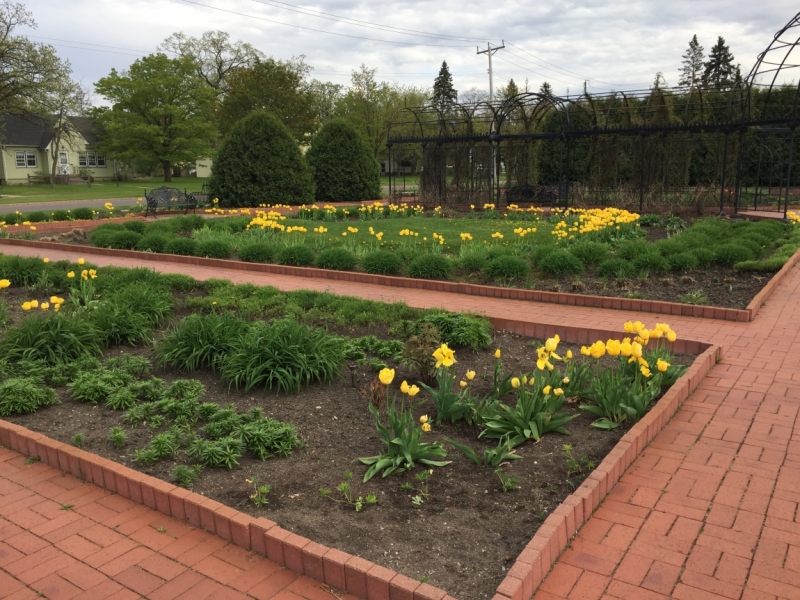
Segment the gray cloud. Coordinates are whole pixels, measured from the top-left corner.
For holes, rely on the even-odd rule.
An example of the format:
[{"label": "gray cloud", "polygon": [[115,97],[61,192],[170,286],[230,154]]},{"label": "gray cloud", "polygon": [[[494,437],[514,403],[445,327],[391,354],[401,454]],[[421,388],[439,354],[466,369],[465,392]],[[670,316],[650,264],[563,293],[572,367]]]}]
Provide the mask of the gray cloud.
[{"label": "gray cloud", "polygon": [[[790,0],[753,2],[708,0],[632,1],[587,0],[580,3],[562,0],[545,3],[494,2],[471,0],[408,0],[401,2],[368,2],[364,0],[316,0],[309,8],[358,20],[444,35],[474,38],[498,43],[502,38],[512,43],[495,56],[495,86],[503,84],[512,77],[521,85],[527,78],[534,89],[547,79],[558,93],[579,90],[587,78],[591,90],[646,88],[658,72],[663,72],[668,84],[676,84],[681,57],[694,33],[708,50],[722,34],[746,74],[778,29],[797,13],[797,3]],[[137,57],[154,51],[159,42],[177,30],[196,36],[209,29],[221,29],[279,59],[305,54],[316,78],[347,84],[350,72],[362,63],[379,69],[379,77],[404,83],[429,87],[443,59],[449,62],[457,90],[488,87],[486,55],[476,55],[476,42],[432,39],[359,27],[276,8],[251,0],[200,0],[196,2],[239,13],[227,13],[175,0],[73,0],[67,3],[50,0],[27,0],[40,28],[29,33],[57,46],[60,55],[70,60],[76,77],[88,86],[114,68],[124,69]],[[402,46],[313,32],[262,21],[258,18],[348,35],[454,47]]]}]

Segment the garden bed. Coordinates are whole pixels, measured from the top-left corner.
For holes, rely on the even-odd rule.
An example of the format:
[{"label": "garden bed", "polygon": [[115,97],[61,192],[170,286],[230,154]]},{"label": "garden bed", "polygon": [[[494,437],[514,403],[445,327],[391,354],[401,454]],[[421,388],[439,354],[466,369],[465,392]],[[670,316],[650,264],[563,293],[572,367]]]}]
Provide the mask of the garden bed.
[{"label": "garden bed", "polygon": [[540,291],[746,310],[751,301],[800,245],[800,238],[787,226],[776,222],[734,223],[708,219],[682,225],[689,228],[673,231],[661,226],[638,227],[636,221],[622,222],[620,233],[610,233],[611,226],[581,234],[573,241],[559,234],[560,230],[576,236],[558,225],[559,216],[540,219],[539,213],[521,212],[518,220],[478,218],[429,218],[418,215],[376,220],[312,221],[305,219],[226,217],[208,223],[199,218],[163,220],[154,224],[132,223],[100,226],[87,237],[82,231],[41,237],[43,241],[160,252],[341,271],[420,278],[483,286],[498,286]]},{"label": "garden bed", "polygon": [[[501,463],[503,477],[516,477],[520,489],[505,492],[493,466],[476,466],[453,446],[445,443],[449,465],[432,469],[425,496],[416,477],[421,469],[360,482],[367,468],[356,459],[381,453],[382,444],[369,410],[370,384],[376,384],[376,359],[348,361],[331,385],[313,384],[292,395],[267,394],[262,390],[247,393],[232,390],[207,368],[183,376],[171,369],[136,374],[144,382],[153,374],[170,384],[190,377],[206,386],[202,400],[218,407],[231,403],[240,415],[259,407],[265,417],[293,425],[302,443],[287,456],[258,460],[246,452],[231,469],[206,467],[194,483],[194,490],[250,514],[264,516],[301,535],[361,556],[418,580],[428,581],[466,599],[489,598],[544,519],[582,482],[628,429],[626,424],[610,431],[591,427],[595,417],[578,408],[578,399],[568,396],[562,410],[574,418],[566,424],[570,436],[547,432],[538,443],[528,440],[515,448],[524,459]],[[308,292],[261,294],[255,286],[228,287],[223,281],[192,285],[188,278],[156,276],[139,271],[140,288],[162,279],[184,290],[176,293],[172,318],[223,309],[264,319],[264,306],[272,307],[270,317],[297,312],[306,320],[326,325],[333,334],[354,338],[372,334],[378,340],[397,339],[397,331],[390,332],[388,322],[419,317],[424,311],[372,303],[368,312],[350,306],[353,315],[364,314],[364,321],[331,306],[336,297]],[[49,379],[62,403],[27,414],[5,418],[66,443],[79,442],[87,450],[174,483],[176,466],[195,462],[187,457],[191,444],[181,445],[177,453],[146,465],[138,459],[142,449],[178,424],[150,417],[136,427],[119,411],[75,400],[75,390]],[[503,368],[510,373],[532,372],[542,341],[495,331],[490,344],[478,351],[458,350],[455,372],[460,378],[473,369],[470,391],[478,399],[491,393],[496,348],[501,347]],[[481,452],[497,447],[497,441],[478,440],[479,427],[462,422],[437,424],[422,437],[426,443],[451,439]],[[133,285],[133,273],[120,269],[101,269],[98,275],[99,295],[97,314],[102,316],[105,304],[119,301],[112,290]],[[321,486],[335,491],[349,470],[354,474],[350,482],[355,496],[374,494],[378,502],[359,511],[320,495]],[[19,306],[33,295],[26,289],[15,287],[4,290],[9,332],[31,319]],[[137,343],[129,347],[113,346],[104,353],[106,358],[153,357],[152,345]],[[267,507],[257,508],[250,500],[254,487],[245,480],[254,478],[272,486]],[[385,359],[396,371],[389,393],[397,395],[400,380],[416,381],[416,377],[393,358]],[[412,416],[435,415],[437,411],[425,392],[419,394]],[[15,267],[37,265],[50,274],[75,267],[28,260]],[[109,440],[112,427],[119,427],[126,436],[118,450]],[[606,355],[594,367],[596,374],[620,360]],[[561,343],[557,351],[580,357],[580,346]],[[675,356],[672,364],[691,364],[693,355]],[[94,319],[94,312],[77,310],[77,319]],[[163,325],[152,331],[157,341],[165,334]],[[577,464],[570,465],[564,444],[571,445],[570,455]],[[503,400],[513,405],[511,387]],[[158,306],[136,308],[154,313]],[[406,483],[418,490],[400,489]]]}]

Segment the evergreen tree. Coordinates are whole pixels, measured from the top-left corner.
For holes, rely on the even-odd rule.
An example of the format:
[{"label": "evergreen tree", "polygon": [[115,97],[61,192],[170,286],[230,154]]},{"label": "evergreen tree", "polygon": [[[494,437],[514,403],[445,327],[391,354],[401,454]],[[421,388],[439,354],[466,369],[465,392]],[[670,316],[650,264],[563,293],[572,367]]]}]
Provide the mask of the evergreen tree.
[{"label": "evergreen tree", "polygon": [[547,98],[551,99],[555,97],[553,91],[551,84],[546,81],[541,84],[539,91],[539,94]]},{"label": "evergreen tree", "polygon": [[499,90],[499,100],[505,100],[515,96],[520,93],[519,89],[517,85],[512,78],[511,78],[506,86]]},{"label": "evergreen tree", "polygon": [[305,157],[312,170],[316,186],[316,201],[326,202],[374,200],[380,198],[380,167],[368,145],[359,134],[355,126],[341,118],[334,118],[326,123],[314,136]]},{"label": "evergreen tree", "polygon": [[432,96],[430,100],[432,105],[442,111],[447,111],[451,105],[457,101],[458,95],[457,90],[454,89],[451,75],[446,61],[443,61],[439,73],[434,82]]},{"label": "evergreen tree", "polygon": [[717,42],[710,51],[708,60],[703,67],[705,67],[702,79],[704,85],[717,88],[728,88],[735,82],[736,72],[736,68],[733,63],[734,58],[723,37],[719,36]]},{"label": "evergreen tree", "polygon": [[689,47],[683,57],[682,66],[678,83],[679,86],[697,86],[701,81],[704,69],[704,48],[699,44],[696,33],[689,43]]}]

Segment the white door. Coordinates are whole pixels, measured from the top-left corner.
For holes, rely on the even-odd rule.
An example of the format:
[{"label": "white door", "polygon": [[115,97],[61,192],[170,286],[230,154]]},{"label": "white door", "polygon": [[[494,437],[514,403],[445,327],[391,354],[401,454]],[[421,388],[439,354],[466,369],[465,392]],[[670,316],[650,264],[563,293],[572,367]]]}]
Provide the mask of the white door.
[{"label": "white door", "polygon": [[70,175],[70,168],[68,158],[68,153],[64,151],[59,151],[59,158],[58,167],[60,175]]}]

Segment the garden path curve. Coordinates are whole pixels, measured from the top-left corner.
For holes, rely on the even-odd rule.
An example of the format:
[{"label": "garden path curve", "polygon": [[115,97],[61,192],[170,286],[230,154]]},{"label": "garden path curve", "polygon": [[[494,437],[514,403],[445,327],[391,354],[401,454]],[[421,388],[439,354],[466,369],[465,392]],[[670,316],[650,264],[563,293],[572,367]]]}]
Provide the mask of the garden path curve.
[{"label": "garden path curve", "polygon": [[[566,549],[535,595],[536,600],[571,599],[683,599],[800,600],[800,388],[800,268],[795,266],[779,284],[751,324],[471,296],[339,281],[323,280],[99,256],[89,259],[98,266],[151,267],[163,272],[185,273],[198,279],[217,278],[277,287],[284,290],[311,289],[383,301],[402,301],[419,308],[437,307],[482,313],[492,317],[619,331],[624,320],[667,321],[682,337],[721,345],[724,356],[653,442],[638,457]],[[19,455],[9,459],[8,452],[0,457],[0,495],[22,493],[40,481],[52,480],[55,474],[24,476]],[[9,525],[7,497],[0,504],[0,582],[0,598],[18,578],[8,570],[8,552],[22,552],[6,545],[3,526],[28,529],[22,535],[32,543],[43,543],[31,523]],[[42,251],[24,247],[3,247],[3,253],[76,260],[81,252]],[[149,555],[156,553],[130,533],[125,541]],[[41,496],[62,494],[62,487],[43,486]],[[18,511],[30,513],[31,502],[22,502]],[[294,594],[278,598],[315,597],[292,590]],[[47,575],[59,572],[56,558]],[[135,507],[143,515],[149,514],[145,507]],[[156,514],[139,518],[166,519]],[[47,507],[59,503],[46,499]],[[182,531],[188,526],[175,522]]]}]

